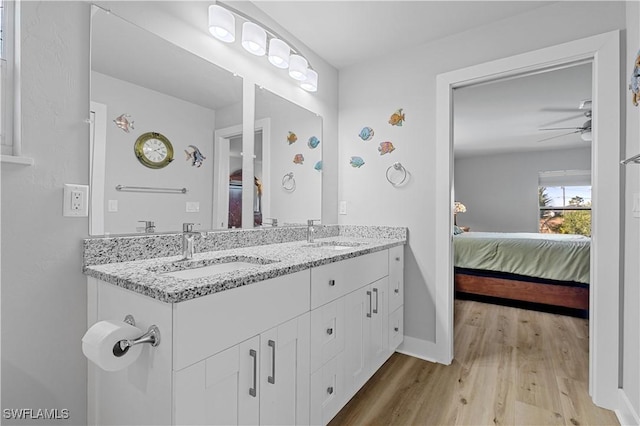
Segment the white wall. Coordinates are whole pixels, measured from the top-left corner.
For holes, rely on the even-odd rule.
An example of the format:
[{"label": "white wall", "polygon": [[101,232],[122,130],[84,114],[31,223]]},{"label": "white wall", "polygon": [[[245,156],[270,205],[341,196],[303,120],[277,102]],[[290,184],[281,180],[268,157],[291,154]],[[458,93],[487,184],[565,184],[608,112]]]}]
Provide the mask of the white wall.
[{"label": "white wall", "polygon": [[[631,210],[633,203],[633,193],[640,193],[640,165],[627,165],[625,169],[625,181],[626,189],[624,199],[627,207],[623,210],[624,226],[624,286],[621,293],[621,305],[623,309],[620,315],[623,323],[622,330],[623,341],[621,386],[632,411],[636,415],[635,423],[639,422],[640,406],[640,329],[638,325],[640,321],[640,262],[640,219],[633,217]],[[626,63],[623,83],[628,83],[636,56],[640,47],[640,5],[636,2],[627,2],[627,38],[626,53],[622,54],[626,59]],[[624,104],[626,111],[626,158],[640,153],[640,109],[632,105],[629,91],[625,91]]]},{"label": "white wall", "polygon": [[538,194],[537,190],[539,172],[544,171],[573,170],[591,170],[591,151],[589,147],[576,149],[482,155],[466,157],[456,157],[454,167],[455,199],[461,202],[467,207],[467,211],[457,215],[457,224],[461,226],[470,226],[472,231],[495,232],[538,232],[539,223]]},{"label": "white wall", "polygon": [[[86,424],[86,361],[81,351],[81,339],[86,329],[87,307],[86,278],[82,273],[82,240],[88,233],[88,218],[62,218],[62,183],[88,184],[89,126],[83,121],[89,117],[89,4],[82,2],[22,2],[22,135],[24,155],[34,159],[36,164],[30,167],[3,163],[1,167],[2,179],[2,266],[1,270],[2,326],[2,408],[49,408],[68,409],[70,418],[60,422],[38,420],[14,423],[24,424]],[[15,422],[3,419],[3,425]]]},{"label": "white wall", "polygon": [[[181,231],[183,222],[199,223],[204,228],[210,228],[212,211],[213,162],[213,143],[215,128],[215,111],[96,72],[91,72],[91,100],[107,105],[106,169],[104,206],[108,206],[108,200],[118,200],[118,212],[105,212],[105,231],[114,234],[136,232],[136,228],[145,227],[139,220],[150,220],[155,222],[156,232]],[[168,138],[174,148],[174,161],[162,169],[151,169],[143,165],[137,160],[133,148],[137,138],[145,132],[157,132]],[[187,188],[188,194],[177,194],[115,191],[116,185],[173,188]],[[187,160],[185,152],[190,144],[196,146],[206,158],[201,167],[192,166],[192,160]],[[130,114],[136,128],[127,133],[116,126],[112,120],[123,113]],[[186,212],[186,202],[199,202],[200,212]]]},{"label": "white wall", "polygon": [[[323,142],[322,129],[322,119],[314,114],[271,93],[263,90],[256,92],[256,120],[268,118],[270,122],[270,144],[269,148],[270,168],[270,178],[269,187],[264,189],[270,195],[270,213],[265,217],[276,218],[279,224],[306,224],[307,219],[321,219],[322,172],[314,170],[315,163],[322,159]],[[293,172],[296,184],[295,191],[285,191],[282,187],[282,180],[285,174]],[[312,150],[308,145],[308,139],[314,135],[322,142]],[[290,130],[297,135],[297,141],[291,144],[286,140]],[[293,159],[296,154],[302,154],[304,159],[303,164],[294,164]]]},{"label": "white wall", "polygon": [[[559,2],[526,13],[424,45],[346,68],[340,72],[340,109],[339,156],[340,174],[339,199],[348,202],[348,216],[340,216],[340,224],[384,224],[409,226],[409,243],[406,250],[405,279],[406,290],[405,319],[405,335],[433,344],[436,340],[435,318],[439,311],[435,305],[434,258],[438,248],[433,244],[435,219],[433,200],[435,196],[435,77],[441,73],[625,27],[625,4],[620,2]],[[385,180],[385,169],[395,161],[400,161],[411,174],[411,181],[404,187],[394,188]],[[398,108],[403,108],[407,118],[403,127],[390,127],[386,120]],[[377,142],[391,139],[397,150],[383,157],[376,153]],[[373,141],[363,142],[356,137],[363,126],[372,126],[377,134]],[[357,170],[348,165],[351,155],[362,155],[367,163]]]}]

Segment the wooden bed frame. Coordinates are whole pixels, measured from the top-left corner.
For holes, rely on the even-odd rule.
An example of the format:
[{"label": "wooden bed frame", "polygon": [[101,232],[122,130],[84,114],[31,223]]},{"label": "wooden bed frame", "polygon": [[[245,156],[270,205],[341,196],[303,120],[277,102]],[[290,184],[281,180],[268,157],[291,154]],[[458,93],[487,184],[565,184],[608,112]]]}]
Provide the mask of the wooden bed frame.
[{"label": "wooden bed frame", "polygon": [[462,293],[517,301],[548,305],[585,311],[589,310],[589,288],[573,285],[551,284],[547,282],[541,282],[523,281],[511,278],[472,275],[456,270],[455,277],[455,290]]}]

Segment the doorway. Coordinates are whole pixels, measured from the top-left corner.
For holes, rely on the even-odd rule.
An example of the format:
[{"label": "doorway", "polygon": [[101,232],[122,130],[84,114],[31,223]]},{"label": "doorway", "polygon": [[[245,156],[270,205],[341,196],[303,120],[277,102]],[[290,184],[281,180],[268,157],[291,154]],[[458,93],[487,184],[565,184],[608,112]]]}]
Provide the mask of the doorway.
[{"label": "doorway", "polygon": [[[620,239],[621,221],[616,208],[621,205],[620,186],[620,32],[616,31],[438,75],[437,83],[436,206],[436,243],[440,248],[436,253],[436,305],[440,308],[436,320],[436,339],[441,351],[441,361],[448,364],[453,360],[453,255],[451,234],[454,207],[452,130],[453,118],[453,89],[586,61],[593,61],[593,138],[592,147],[593,205],[592,216],[594,235],[592,240],[590,273],[591,281],[589,320],[590,335],[589,368],[589,392],[595,403],[606,408],[617,408],[619,329],[620,254]],[[617,213],[607,215],[606,206],[613,208]]]}]

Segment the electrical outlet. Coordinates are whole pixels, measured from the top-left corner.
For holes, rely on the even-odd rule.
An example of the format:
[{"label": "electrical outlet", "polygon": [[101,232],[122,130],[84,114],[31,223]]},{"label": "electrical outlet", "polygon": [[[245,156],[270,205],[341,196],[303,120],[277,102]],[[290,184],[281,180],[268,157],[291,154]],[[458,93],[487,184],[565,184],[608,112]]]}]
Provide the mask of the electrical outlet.
[{"label": "electrical outlet", "polygon": [[186,212],[199,212],[199,202],[186,202]]},{"label": "electrical outlet", "polygon": [[118,212],[118,200],[108,200],[108,212]]},{"label": "electrical outlet", "polygon": [[88,217],[88,194],[89,192],[88,185],[68,184],[64,184],[63,193],[63,216],[68,217]]}]

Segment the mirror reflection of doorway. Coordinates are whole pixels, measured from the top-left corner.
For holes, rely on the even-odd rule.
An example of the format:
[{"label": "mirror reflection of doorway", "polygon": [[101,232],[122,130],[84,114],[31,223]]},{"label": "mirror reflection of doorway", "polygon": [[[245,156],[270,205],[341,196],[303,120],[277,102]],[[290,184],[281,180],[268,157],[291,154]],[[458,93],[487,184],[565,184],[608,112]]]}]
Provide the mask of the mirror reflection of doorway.
[{"label": "mirror reflection of doorway", "polygon": [[[229,139],[229,170],[233,171],[229,174],[229,187],[228,228],[242,228],[242,189],[243,185],[242,176],[242,136],[238,135]],[[263,213],[262,208],[262,195],[263,191],[262,176],[262,130],[256,130],[254,137],[255,144],[254,159],[254,198],[253,207],[254,227],[261,226]]]}]

